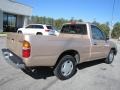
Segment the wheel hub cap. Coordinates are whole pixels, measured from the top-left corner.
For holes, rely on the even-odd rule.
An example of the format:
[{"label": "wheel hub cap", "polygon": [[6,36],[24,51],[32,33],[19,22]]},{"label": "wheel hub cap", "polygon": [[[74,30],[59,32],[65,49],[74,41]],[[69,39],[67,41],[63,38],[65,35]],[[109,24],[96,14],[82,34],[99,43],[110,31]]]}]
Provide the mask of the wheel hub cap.
[{"label": "wheel hub cap", "polygon": [[68,60],[65,62],[64,62],[61,68],[61,72],[63,76],[68,76],[70,73],[71,75],[71,73],[73,69],[73,65],[72,61]]},{"label": "wheel hub cap", "polygon": [[113,53],[110,53],[109,58],[110,61],[112,62],[114,55]]}]

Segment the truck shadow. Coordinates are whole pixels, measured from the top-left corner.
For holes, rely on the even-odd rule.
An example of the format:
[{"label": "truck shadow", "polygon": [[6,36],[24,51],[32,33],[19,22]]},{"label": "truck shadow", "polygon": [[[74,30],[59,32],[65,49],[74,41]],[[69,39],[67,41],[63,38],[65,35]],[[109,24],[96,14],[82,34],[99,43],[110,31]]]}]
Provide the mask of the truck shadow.
[{"label": "truck shadow", "polygon": [[103,63],[105,63],[104,60],[105,59],[100,59],[98,60],[90,61],[78,64],[77,67],[79,70],[80,70],[93,66]]},{"label": "truck shadow", "polygon": [[30,76],[35,79],[48,79],[46,78],[54,76],[53,71],[53,69],[49,67],[38,67],[34,69],[32,69],[32,71],[21,70],[24,72],[24,73]]},{"label": "truck shadow", "polygon": [[[31,71],[22,70],[24,73],[30,76],[35,79],[47,79],[49,77],[53,77],[54,76],[53,72],[53,68],[47,67],[39,67],[35,69],[34,69]],[[94,66],[99,64],[104,63],[104,60],[95,60],[93,61],[85,62],[77,65],[78,70],[84,70],[86,68]]]}]

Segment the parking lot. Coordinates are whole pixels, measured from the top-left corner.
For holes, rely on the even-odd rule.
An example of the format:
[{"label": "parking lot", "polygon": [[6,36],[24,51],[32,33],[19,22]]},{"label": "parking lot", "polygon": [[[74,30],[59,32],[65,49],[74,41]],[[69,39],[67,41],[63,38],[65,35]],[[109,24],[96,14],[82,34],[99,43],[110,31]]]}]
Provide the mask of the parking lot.
[{"label": "parking lot", "polygon": [[[116,42],[118,47],[118,52],[117,56],[115,56],[114,62],[110,65],[106,64],[101,60],[90,62],[85,63],[78,65],[78,70],[76,74],[70,79],[65,81],[61,81],[56,78],[53,74],[51,69],[49,68],[41,68],[33,74],[24,73],[23,71],[15,68],[7,63],[4,59],[0,50],[0,90],[119,90],[120,88],[120,51],[119,53],[120,47],[120,42],[114,40],[115,44]],[[6,46],[6,38],[4,37],[0,37],[0,49],[5,48]]]}]

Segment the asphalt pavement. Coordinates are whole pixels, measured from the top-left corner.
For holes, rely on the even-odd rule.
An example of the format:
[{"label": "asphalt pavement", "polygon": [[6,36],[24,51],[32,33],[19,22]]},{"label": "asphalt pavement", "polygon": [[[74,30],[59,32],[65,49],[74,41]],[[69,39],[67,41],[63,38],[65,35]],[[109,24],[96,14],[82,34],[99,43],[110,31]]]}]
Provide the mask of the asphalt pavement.
[{"label": "asphalt pavement", "polygon": [[[2,53],[0,50],[0,90],[120,90],[120,51],[120,41],[118,41],[112,40],[117,44],[118,48],[118,54],[116,55],[113,63],[109,65],[104,63],[102,60],[92,61],[94,62],[89,62],[78,65],[78,70],[76,74],[70,79],[68,80],[62,81],[56,78],[53,74],[51,68],[40,68],[37,72],[37,70],[32,74],[26,73],[19,69],[17,69],[7,63],[2,55]],[[4,37],[0,37],[0,49],[5,48],[6,46],[6,38]]]}]

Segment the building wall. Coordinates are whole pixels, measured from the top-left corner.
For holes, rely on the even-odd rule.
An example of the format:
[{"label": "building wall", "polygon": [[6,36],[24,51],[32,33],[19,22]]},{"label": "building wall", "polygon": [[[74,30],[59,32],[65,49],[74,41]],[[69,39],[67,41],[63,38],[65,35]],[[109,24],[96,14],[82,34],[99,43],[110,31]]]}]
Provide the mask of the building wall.
[{"label": "building wall", "polygon": [[21,15],[30,16],[32,15],[32,8],[23,4],[17,3],[16,1],[8,0],[0,0],[0,7],[2,11],[12,13]]},{"label": "building wall", "polygon": [[1,9],[0,11],[0,32],[4,31],[3,30],[3,13]]},{"label": "building wall", "polygon": [[24,17],[24,22],[23,27],[27,26],[28,25],[28,21],[29,17],[27,16]]},{"label": "building wall", "polygon": [[7,13],[10,14],[18,16],[17,17],[16,27],[19,28],[26,26],[28,23],[28,19],[32,14],[32,8],[29,6],[16,2],[16,0],[0,0],[0,32],[4,31],[3,30],[3,13]]},{"label": "building wall", "polygon": [[24,21],[24,16],[21,15],[17,15],[17,28],[19,28],[23,27]]},{"label": "building wall", "polygon": [[17,28],[20,28],[24,27],[28,25],[28,22],[29,16],[24,16],[18,15],[17,18]]}]

